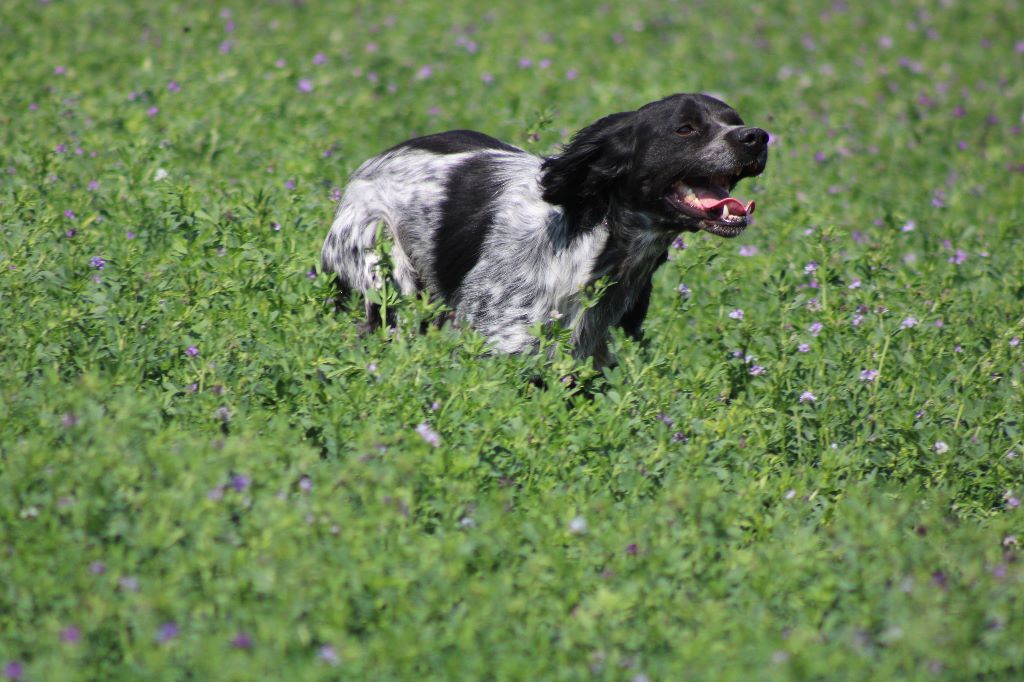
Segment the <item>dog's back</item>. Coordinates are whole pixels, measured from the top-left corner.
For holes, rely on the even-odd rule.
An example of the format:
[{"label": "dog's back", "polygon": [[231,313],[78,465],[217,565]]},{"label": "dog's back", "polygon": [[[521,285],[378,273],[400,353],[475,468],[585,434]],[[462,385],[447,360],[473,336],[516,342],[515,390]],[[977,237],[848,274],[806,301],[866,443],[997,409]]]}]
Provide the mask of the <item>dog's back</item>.
[{"label": "dog's back", "polygon": [[[461,130],[412,139],[364,162],[351,178],[322,251],[322,270],[337,273],[342,287],[359,292],[384,286],[375,243],[379,223],[393,235],[391,254],[393,284],[405,295],[424,289],[447,302],[458,315],[488,337],[497,348],[508,351],[521,351],[534,342],[527,327],[559,308],[559,299],[579,290],[583,268],[560,262],[538,269],[540,262],[559,257],[551,247],[559,243],[560,212],[542,199],[538,177],[543,159],[481,133]],[[366,303],[370,326],[380,323],[374,304]],[[538,270],[545,275],[538,282]]]}]

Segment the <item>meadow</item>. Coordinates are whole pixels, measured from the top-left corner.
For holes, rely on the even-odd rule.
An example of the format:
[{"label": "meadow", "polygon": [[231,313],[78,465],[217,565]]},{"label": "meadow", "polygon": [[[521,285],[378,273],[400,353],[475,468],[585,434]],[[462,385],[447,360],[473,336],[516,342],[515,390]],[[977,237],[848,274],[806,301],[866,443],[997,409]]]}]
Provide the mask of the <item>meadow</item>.
[{"label": "meadow", "polygon": [[[1024,6],[1017,0],[890,2],[466,2],[127,2],[10,0],[0,4],[0,664],[0,680],[42,680],[1018,680],[1024,678],[1024,509],[1024,346]],[[399,327],[360,338],[357,308],[334,312],[318,253],[346,176],[366,158],[410,136],[454,128],[477,129],[541,154],[552,153],[584,124],[675,92],[713,92],[773,135],[767,173],[737,190],[759,206],[754,224],[735,241],[687,233],[658,273],[643,343],[614,335],[618,366],[599,372],[573,361],[557,337],[539,332],[549,354],[494,356],[478,334],[451,327],[418,329],[437,310],[425,299],[398,300]]]}]

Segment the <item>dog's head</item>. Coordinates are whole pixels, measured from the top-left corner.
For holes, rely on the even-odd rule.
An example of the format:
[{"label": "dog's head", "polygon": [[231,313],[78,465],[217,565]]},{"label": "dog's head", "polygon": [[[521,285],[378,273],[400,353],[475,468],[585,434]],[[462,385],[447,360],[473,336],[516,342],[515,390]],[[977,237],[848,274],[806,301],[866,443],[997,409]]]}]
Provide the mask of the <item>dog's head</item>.
[{"label": "dog's head", "polygon": [[768,132],[747,125],[729,105],[703,94],[678,94],[646,105],[637,110],[610,115],[579,131],[562,153],[545,161],[541,180],[544,200],[562,206],[577,224],[599,221],[612,206],[645,213],[656,228],[678,231],[704,230],[725,237],[735,237],[744,230],[755,205],[730,196],[739,180],[763,173],[767,159]]}]

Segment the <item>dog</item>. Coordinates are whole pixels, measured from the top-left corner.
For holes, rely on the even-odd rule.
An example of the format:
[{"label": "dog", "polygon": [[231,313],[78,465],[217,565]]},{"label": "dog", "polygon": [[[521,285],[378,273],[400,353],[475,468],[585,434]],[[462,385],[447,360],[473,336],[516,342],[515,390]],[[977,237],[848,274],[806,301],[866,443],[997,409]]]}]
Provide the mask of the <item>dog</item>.
[{"label": "dog", "polygon": [[[609,330],[616,325],[639,341],[651,297],[653,272],[667,259],[668,248],[679,233],[702,231],[731,238],[744,231],[756,205],[730,196],[740,179],[760,175],[766,167],[769,135],[764,129],[748,126],[726,103],[705,94],[675,94],[635,110],[611,114],[578,131],[558,155],[543,158],[476,131],[454,130],[408,140],[366,161],[352,174],[321,252],[322,271],[335,274],[343,292],[381,290],[387,278],[404,295],[425,290],[488,339],[494,349],[515,353],[536,349],[540,342],[530,327],[557,319],[569,329],[575,357],[593,357],[595,366],[610,365]],[[386,270],[376,243],[379,224],[392,237],[390,271]],[[366,298],[367,327],[381,325],[379,306]],[[604,282],[598,302],[588,301],[586,292]]]}]

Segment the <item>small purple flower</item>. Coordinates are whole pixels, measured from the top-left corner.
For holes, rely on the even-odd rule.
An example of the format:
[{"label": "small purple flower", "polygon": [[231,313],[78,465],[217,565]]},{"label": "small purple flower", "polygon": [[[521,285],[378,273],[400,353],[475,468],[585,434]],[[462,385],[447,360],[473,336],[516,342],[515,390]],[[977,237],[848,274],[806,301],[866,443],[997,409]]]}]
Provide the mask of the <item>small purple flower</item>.
[{"label": "small purple flower", "polygon": [[955,253],[948,258],[948,262],[955,265],[959,265],[963,263],[967,260],[968,256],[967,252],[961,249],[956,249]]},{"label": "small purple flower", "polygon": [[638,547],[636,543],[630,543],[626,548],[626,554],[630,556],[634,556],[638,554]]},{"label": "small purple flower", "polygon": [[902,320],[900,325],[901,329],[908,329],[917,326],[918,322],[917,318],[912,316],[908,316]]},{"label": "small purple flower", "polygon": [[316,279],[317,275],[317,270],[315,266],[313,266],[306,274],[307,278],[311,280]]},{"label": "small purple flower", "polygon": [[62,154],[66,152],[68,150],[67,149],[66,145],[62,143],[58,143],[55,147],[54,151],[58,154]]},{"label": "small purple flower", "polygon": [[189,345],[185,352],[186,356],[191,357],[197,357],[199,354],[199,349],[194,345]]},{"label": "small purple flower", "polygon": [[164,623],[158,628],[156,636],[156,641],[162,644],[166,643],[176,638],[179,634],[179,629],[176,623],[169,621]]},{"label": "small purple flower", "polygon": [[728,317],[735,320],[744,320],[744,311],[741,309],[734,309],[728,313]]},{"label": "small purple flower", "polygon": [[320,65],[325,64],[327,60],[326,56],[322,53],[318,52],[313,56],[312,63],[315,65]]},{"label": "small purple flower", "polygon": [[533,65],[532,59],[527,57],[523,57],[518,60],[518,64],[519,68],[524,69],[528,68]]},{"label": "small purple flower", "polygon": [[156,106],[152,106],[147,109],[147,115],[150,117],[154,117],[159,114],[160,109]]},{"label": "small purple flower", "polygon": [[247,632],[239,631],[231,641],[231,647],[237,649],[250,650],[253,646],[253,639]]},{"label": "small purple flower", "polygon": [[304,492],[309,492],[312,490],[313,486],[311,479],[308,476],[304,475],[300,477],[298,484],[299,488]]},{"label": "small purple flower", "polygon": [[1011,347],[1016,347],[1020,345],[1021,341],[1020,337],[1016,336],[1014,336],[1008,342]]},{"label": "small purple flower", "polygon": [[678,431],[673,434],[672,439],[673,442],[678,442],[685,443],[688,441],[688,437],[682,431]]},{"label": "small purple flower", "polygon": [[572,68],[566,71],[565,76],[566,80],[572,81],[578,79],[578,71]]},{"label": "small purple flower", "polygon": [[1019,508],[1020,504],[1020,499],[1010,491],[1007,491],[1004,496],[1005,503],[1008,509],[1015,509]]},{"label": "small purple flower", "polygon": [[340,201],[342,197],[342,193],[340,189],[336,187],[331,189],[330,195],[330,199],[334,202]]},{"label": "small purple flower", "polygon": [[207,498],[212,501],[217,502],[223,499],[224,491],[224,486],[217,486],[209,490],[207,494]]},{"label": "small purple flower", "polygon": [[656,418],[668,427],[672,427],[674,424],[674,420],[670,417],[664,413],[659,412],[656,416]]},{"label": "small purple flower", "polygon": [[943,441],[936,441],[933,447],[936,453],[940,454],[944,454],[948,452],[949,448],[948,444]]},{"label": "small purple flower", "polygon": [[175,80],[171,80],[167,86],[167,90],[171,92],[176,93],[180,92],[181,88],[179,82]]},{"label": "small purple flower", "polygon": [[3,670],[4,677],[9,680],[21,680],[23,677],[24,668],[22,662],[14,660],[16,661],[10,661],[5,664]]},{"label": "small purple flower", "polygon": [[298,81],[297,87],[299,91],[304,93],[308,93],[313,92],[314,86],[311,80],[303,78]]},{"label": "small purple flower", "polygon": [[738,252],[740,256],[747,257],[751,257],[757,255],[759,251],[758,247],[754,245],[750,244],[745,244],[740,246]]},{"label": "small purple flower", "polygon": [[106,568],[105,564],[101,561],[95,561],[90,564],[89,569],[92,574],[97,575],[101,575],[106,572]]},{"label": "small purple flower", "polygon": [[941,208],[945,207],[945,201],[946,195],[944,190],[940,189],[936,189],[933,194],[931,201],[933,207],[937,208]]},{"label": "small purple flower", "polygon": [[68,209],[66,210],[65,210],[63,215],[67,218],[73,220],[77,217],[73,210],[69,209]]},{"label": "small purple flower", "polygon": [[118,581],[118,585],[123,591],[135,593],[139,591],[140,584],[137,578],[133,576],[122,576]]},{"label": "small purple flower", "polygon": [[74,645],[79,643],[81,639],[81,631],[77,626],[73,625],[64,628],[60,633],[60,641],[64,643]]},{"label": "small purple flower", "polygon": [[232,40],[226,40],[221,42],[219,46],[219,52],[222,54],[226,54],[230,53],[234,44]]},{"label": "small purple flower", "polygon": [[551,65],[551,60],[547,58],[542,58],[538,64],[539,69],[548,69]]},{"label": "small purple flower", "polygon": [[215,412],[216,418],[225,423],[229,422],[231,418],[231,414],[230,409],[226,406],[220,406]]},{"label": "small purple flower", "polygon": [[54,74],[57,75],[63,75],[66,73],[66,69],[64,66],[60,65],[54,68]]},{"label": "small purple flower", "polygon": [[97,270],[102,270],[105,268],[106,262],[102,257],[98,255],[94,255],[90,260],[90,266]]},{"label": "small purple flower", "polygon": [[690,298],[691,294],[691,290],[684,283],[680,283],[677,288],[677,292],[678,291],[682,298],[686,299]]},{"label": "small purple flower", "polygon": [[427,443],[434,447],[440,446],[440,437],[438,433],[432,429],[427,422],[421,422],[415,429],[416,433]]},{"label": "small purple flower", "polygon": [[861,371],[860,376],[860,380],[869,383],[875,381],[879,375],[879,371],[875,369],[866,369]]},{"label": "small purple flower", "polygon": [[425,80],[429,78],[433,75],[433,67],[430,65],[425,65],[420,67],[416,73],[415,78],[417,80]]},{"label": "small purple flower", "polygon": [[685,242],[680,235],[673,240],[672,244],[672,248],[682,250],[686,250],[687,246]]},{"label": "small purple flower", "polygon": [[827,158],[826,154],[822,151],[818,151],[815,155],[815,161],[819,163],[823,163]]},{"label": "small purple flower", "polygon": [[250,478],[243,474],[233,474],[230,479],[230,486],[237,492],[242,492],[246,490],[250,484]]},{"label": "small purple flower", "polygon": [[862,283],[860,279],[855,277],[853,278],[848,286],[848,289],[856,289],[861,287]]},{"label": "small purple flower", "polygon": [[808,353],[811,349],[809,344],[805,343],[800,343],[797,348],[798,352],[803,353]]},{"label": "small purple flower", "polygon": [[856,326],[860,326],[864,319],[864,314],[856,313],[851,320],[851,324],[856,327]]},{"label": "small purple flower", "polygon": [[808,327],[808,331],[810,332],[812,336],[816,337],[820,334],[823,329],[823,325],[821,322],[815,321]]},{"label": "small purple flower", "polygon": [[481,75],[481,81],[486,84],[490,84],[494,82],[495,78],[492,73],[486,72]]},{"label": "small purple flower", "polygon": [[913,232],[916,228],[916,222],[913,220],[909,220],[901,226],[901,232],[906,233]]},{"label": "small purple flower", "polygon": [[87,189],[91,191],[96,191],[98,190],[100,186],[98,181],[96,180],[92,180],[87,184]]},{"label": "small purple flower", "polygon": [[337,666],[340,662],[340,658],[335,649],[329,645],[322,645],[318,651],[318,659],[327,664],[333,666]]},{"label": "small purple flower", "polygon": [[763,374],[766,370],[764,366],[754,364],[749,370],[749,374],[753,376],[758,376]]},{"label": "small purple flower", "polygon": [[282,69],[286,67],[287,63],[285,59],[281,58],[278,58],[274,63],[275,67],[279,69]]},{"label": "small purple flower", "polygon": [[816,402],[816,396],[812,392],[808,391],[804,391],[799,398],[800,403],[812,402]]}]

